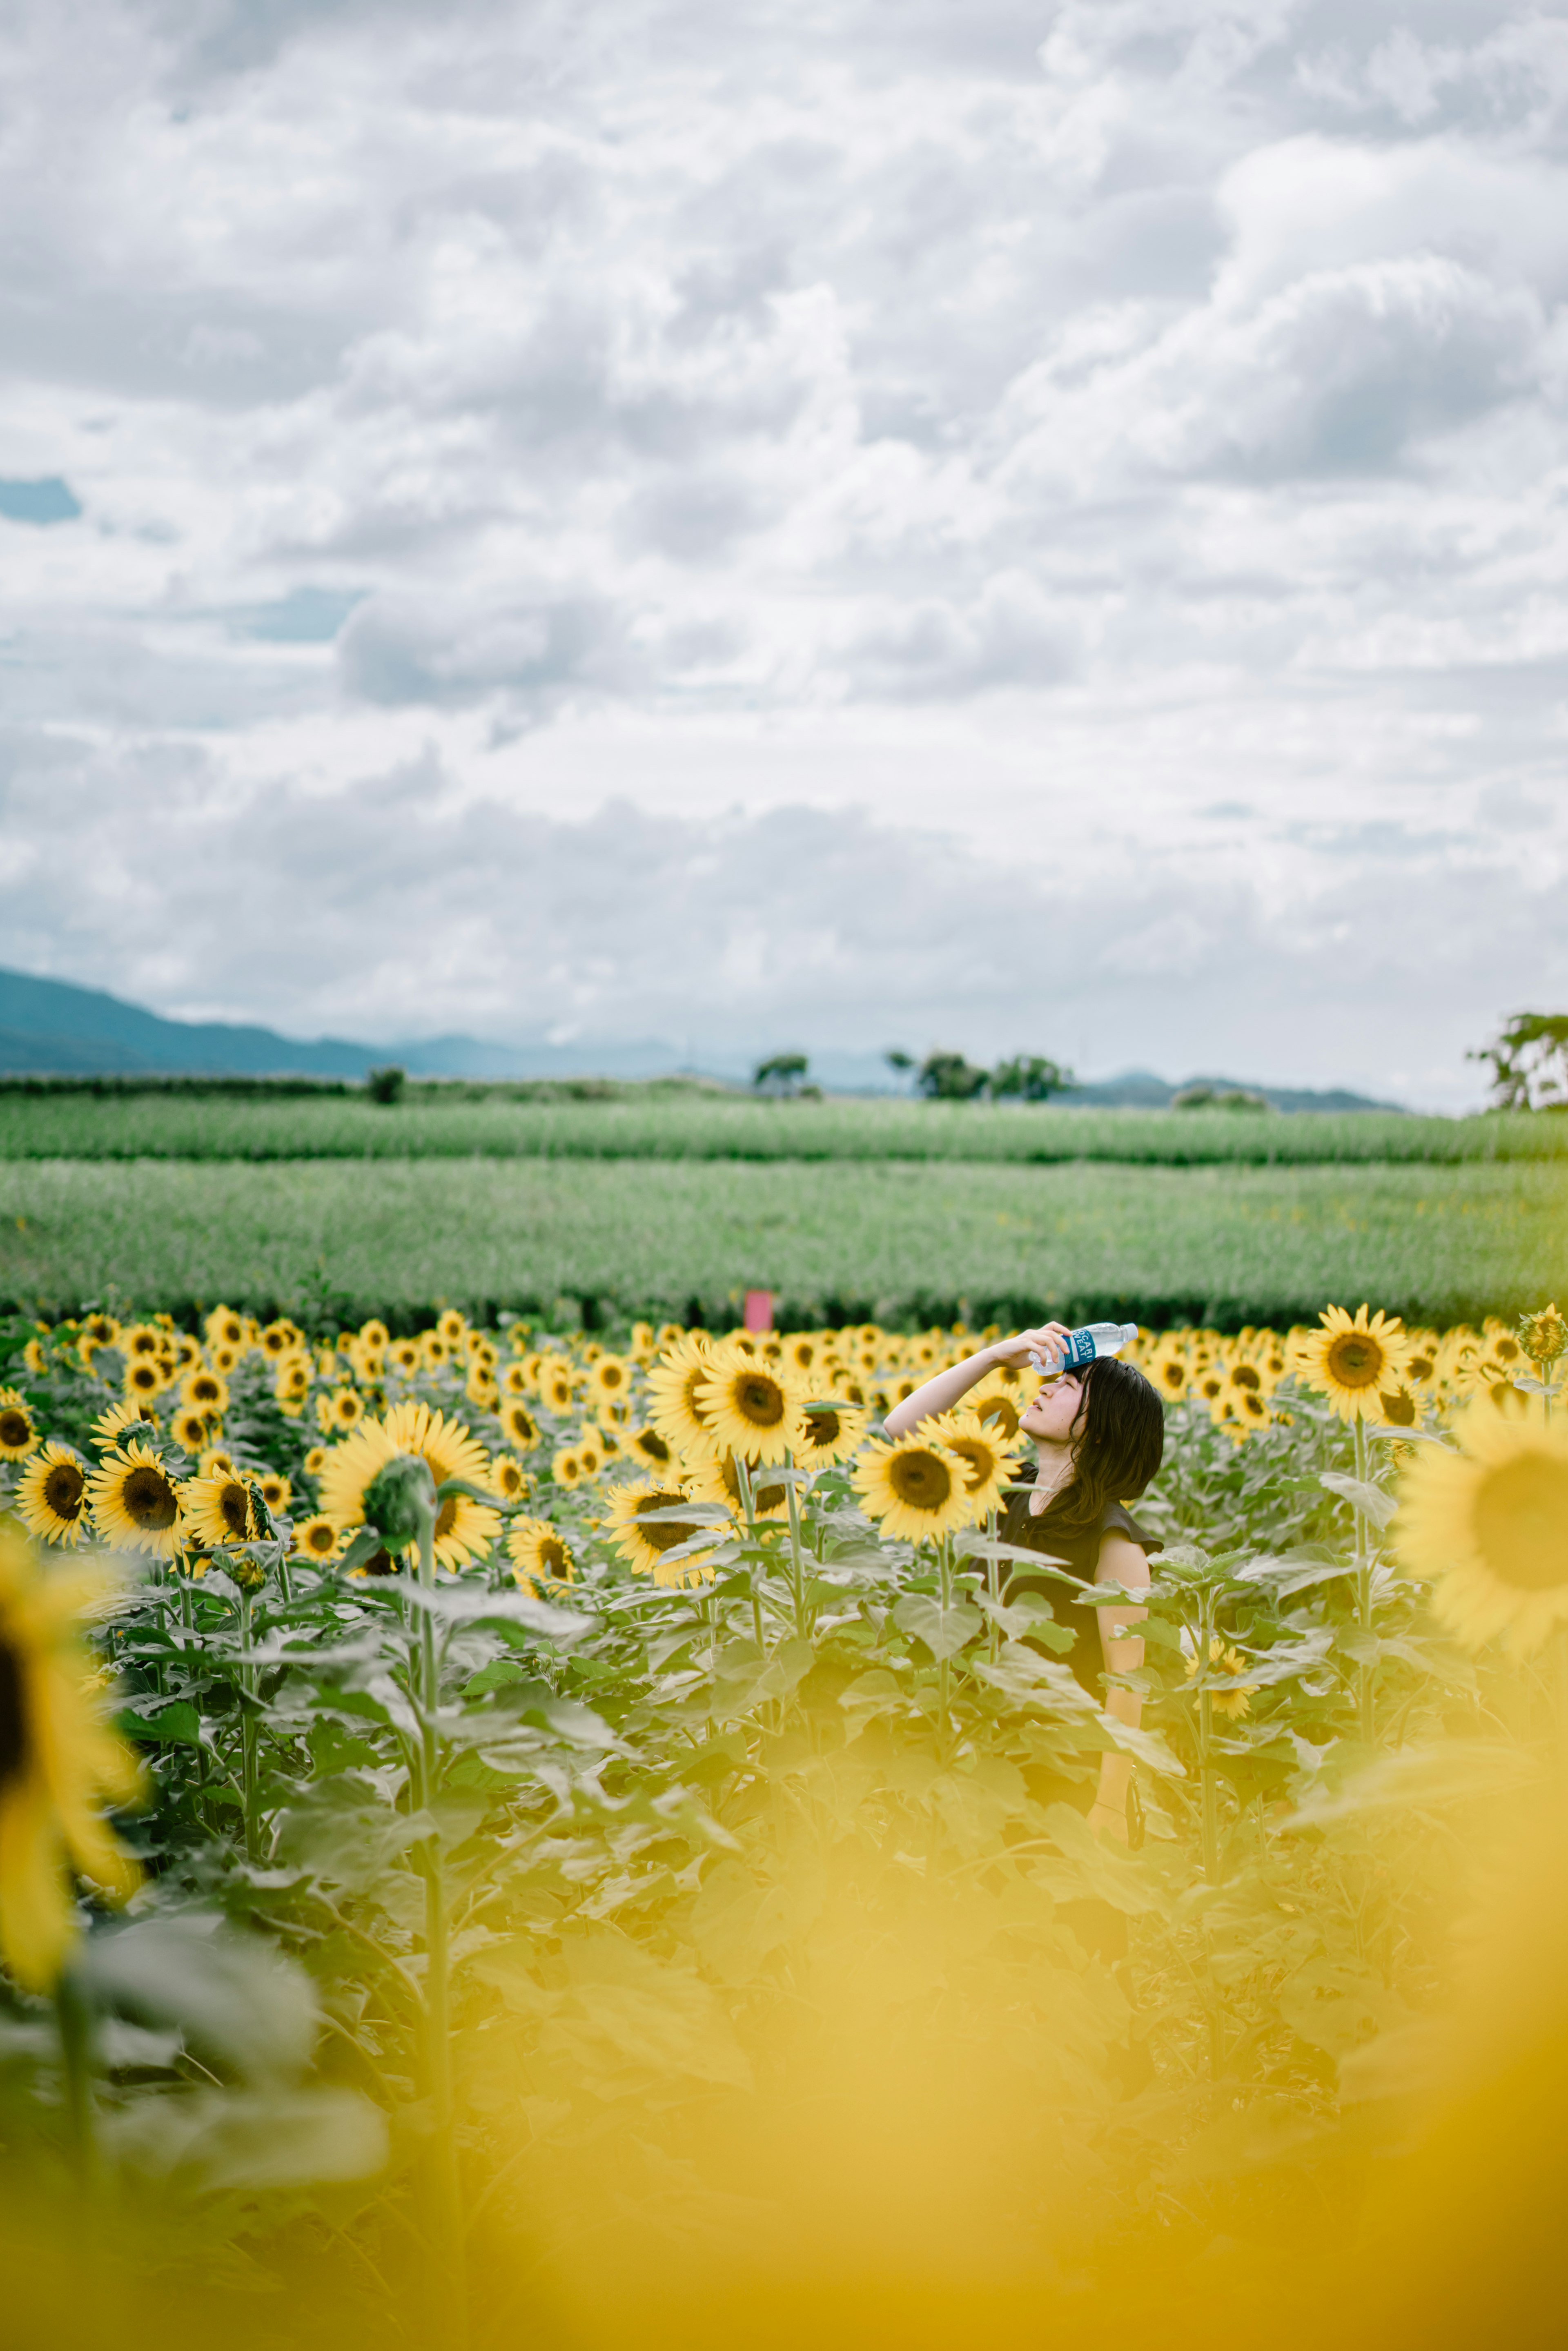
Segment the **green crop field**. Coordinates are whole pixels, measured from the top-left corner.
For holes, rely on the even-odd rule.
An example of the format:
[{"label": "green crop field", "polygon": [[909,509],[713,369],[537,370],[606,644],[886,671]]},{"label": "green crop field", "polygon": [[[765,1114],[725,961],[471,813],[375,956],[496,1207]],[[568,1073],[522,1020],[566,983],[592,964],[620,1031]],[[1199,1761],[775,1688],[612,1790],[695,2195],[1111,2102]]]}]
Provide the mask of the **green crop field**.
[{"label": "green crop field", "polygon": [[30,1162],[5,1169],[0,1293],[26,1308],[60,1312],[88,1299],[184,1308],[198,1301],[408,1315],[439,1301],[549,1309],[561,1297],[610,1322],[643,1310],[727,1321],[741,1288],[766,1285],[800,1320],[873,1314],[885,1321],[1121,1310],[1144,1321],[1284,1322],[1314,1316],[1325,1301],[1375,1302],[1434,1322],[1532,1305],[1568,1290],[1568,1168],[1542,1164],[1290,1168],[1017,1165],[883,1161],[813,1165],[481,1158],[380,1162],[167,1163]]},{"label": "green crop field", "polygon": [[294,1160],[308,1158],[549,1157],[627,1159],[1067,1161],[1081,1159],[1164,1165],[1456,1164],[1568,1156],[1568,1118],[1489,1115],[1458,1120],[1378,1113],[1269,1113],[1122,1111],[865,1100],[776,1101],[652,1091],[592,1102],[520,1101],[496,1094],[472,1099],[459,1087],[385,1107],[343,1094],[279,1100],[145,1094],[117,1097],[0,1095],[0,1158]]}]

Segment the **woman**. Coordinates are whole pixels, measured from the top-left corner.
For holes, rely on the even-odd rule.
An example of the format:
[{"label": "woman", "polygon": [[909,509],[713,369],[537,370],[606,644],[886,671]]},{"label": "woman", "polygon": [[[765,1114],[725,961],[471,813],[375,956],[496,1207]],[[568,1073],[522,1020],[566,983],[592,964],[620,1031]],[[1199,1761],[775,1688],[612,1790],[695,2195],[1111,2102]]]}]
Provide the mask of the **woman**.
[{"label": "woman", "polygon": [[[1053,1322],[988,1346],[927,1381],[886,1416],[886,1430],[895,1438],[956,1406],[977,1382],[1002,1364],[1025,1368],[1035,1353],[1047,1366],[1039,1392],[1019,1421],[1019,1431],[1033,1440],[1037,1464],[1025,1471],[998,1527],[1001,1542],[1045,1554],[1083,1580],[1145,1588],[1150,1581],[1148,1556],[1163,1547],[1159,1539],[1139,1527],[1124,1504],[1145,1489],[1158,1470],[1163,1454],[1164,1416],[1159,1395],[1140,1372],[1111,1356],[1074,1372],[1054,1374],[1068,1327]],[[1081,1619],[1068,1661],[1080,1684],[1118,1721],[1135,1729],[1141,1721],[1142,1700],[1130,1691],[1101,1687],[1101,1664],[1113,1674],[1132,1672],[1143,1665],[1144,1642],[1125,1635],[1147,1613],[1133,1604],[1096,1607],[1097,1633],[1082,1620],[1083,1604],[1073,1603]],[[1096,1834],[1127,1841],[1131,1758],[1109,1750],[1103,1755],[1088,1822]],[[1060,1580],[1012,1571],[1008,1594],[1034,1589],[1060,1604],[1065,1590]]]}]

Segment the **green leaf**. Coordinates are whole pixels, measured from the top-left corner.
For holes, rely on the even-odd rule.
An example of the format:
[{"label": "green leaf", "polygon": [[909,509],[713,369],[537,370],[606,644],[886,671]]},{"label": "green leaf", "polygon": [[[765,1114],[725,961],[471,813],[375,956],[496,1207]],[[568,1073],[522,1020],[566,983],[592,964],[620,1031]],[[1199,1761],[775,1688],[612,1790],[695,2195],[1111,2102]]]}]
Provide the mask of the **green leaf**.
[{"label": "green leaf", "polygon": [[201,1747],[201,1716],[195,1706],[187,1700],[164,1701],[150,1699],[123,1708],[117,1718],[119,1729],[132,1739]]},{"label": "green leaf", "polygon": [[1344,1473],[1330,1471],[1320,1473],[1319,1484],[1328,1491],[1347,1501],[1380,1530],[1386,1528],[1396,1514],[1397,1507],[1396,1499],[1382,1489]]},{"label": "green leaf", "polygon": [[894,1622],[907,1637],[921,1641],[937,1662],[957,1654],[984,1629],[984,1620],[978,1609],[966,1602],[957,1602],[944,1609],[938,1601],[919,1593],[905,1593],[892,1610]]}]

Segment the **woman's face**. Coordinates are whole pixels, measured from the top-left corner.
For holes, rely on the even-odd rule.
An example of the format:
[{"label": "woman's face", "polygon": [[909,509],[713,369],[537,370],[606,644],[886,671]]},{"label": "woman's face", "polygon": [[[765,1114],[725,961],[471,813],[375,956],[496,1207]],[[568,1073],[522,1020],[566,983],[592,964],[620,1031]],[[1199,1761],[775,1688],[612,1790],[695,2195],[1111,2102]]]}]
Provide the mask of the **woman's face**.
[{"label": "woman's face", "polygon": [[1019,1427],[1028,1437],[1059,1444],[1068,1442],[1084,1403],[1083,1384],[1078,1376],[1068,1374],[1042,1384],[1036,1398],[1020,1416]]}]

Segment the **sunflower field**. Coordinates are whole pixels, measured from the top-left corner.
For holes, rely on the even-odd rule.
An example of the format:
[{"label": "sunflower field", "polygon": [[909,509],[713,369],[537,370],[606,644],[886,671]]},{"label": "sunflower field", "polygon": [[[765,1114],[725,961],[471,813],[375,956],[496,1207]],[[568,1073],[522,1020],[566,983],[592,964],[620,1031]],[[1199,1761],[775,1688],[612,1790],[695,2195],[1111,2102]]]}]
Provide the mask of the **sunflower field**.
[{"label": "sunflower field", "polygon": [[[730,2343],[1121,2340],[1125,2329],[1373,2345],[1532,2340],[1562,2180],[1544,2152],[1568,2085],[1568,1456],[1557,1309],[1437,1331],[1331,1306],[1310,1327],[1142,1332],[1131,1353],[1162,1396],[1166,1451],[1137,1518],[1158,1537],[1134,1667],[1086,1686],[1063,1663],[1080,1627],[1130,1593],[1044,1563],[1048,1590],[1018,1591],[998,1522],[1022,1461],[1030,1374],[998,1364],[953,1411],[894,1440],[879,1425],[896,1402],[999,1333],[861,1324],[775,1333],[632,1324],[618,1335],[449,1311],[407,1336],[373,1319],[324,1336],[218,1306],[196,1327],[105,1312],[0,1326],[0,2109],[15,2285],[7,2340],[152,2343],[219,2324],[241,2345]],[[1104,1753],[1131,1759],[1126,1836],[1092,1834],[1086,1796]]]}]

